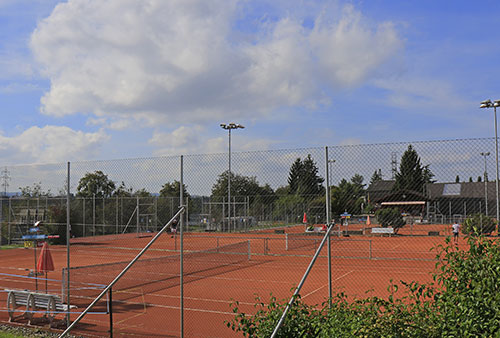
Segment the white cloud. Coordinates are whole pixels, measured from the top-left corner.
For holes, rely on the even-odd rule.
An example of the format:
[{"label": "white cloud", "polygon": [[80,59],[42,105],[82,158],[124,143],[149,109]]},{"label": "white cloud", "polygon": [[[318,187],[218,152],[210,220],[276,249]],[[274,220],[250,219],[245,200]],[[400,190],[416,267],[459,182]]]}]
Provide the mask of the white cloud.
[{"label": "white cloud", "polygon": [[156,148],[154,152],[154,156],[165,156],[181,154],[205,154],[223,152],[227,146],[227,139],[220,137],[213,138],[209,136],[207,138],[207,131],[201,126],[181,126],[169,133],[156,131],[148,142]]},{"label": "white cloud", "polygon": [[[261,24],[246,40],[238,39],[239,33],[234,31],[235,21],[241,19],[239,0],[180,0],[162,1],[108,0],[70,0],[57,6],[49,17],[40,22],[31,39],[31,49],[51,82],[50,90],[42,97],[42,112],[55,116],[84,113],[97,117],[134,118],[149,126],[165,125],[171,128],[178,125],[199,124],[227,117],[236,118],[253,118],[270,114],[278,108],[301,106],[309,109],[329,102],[323,90],[356,86],[372,76],[380,66],[392,58],[403,44],[395,29],[389,22],[373,25],[366,24],[363,16],[351,6],[346,6],[340,15],[331,9],[318,14],[313,29],[302,26],[303,18],[284,16],[275,21]],[[127,126],[123,121],[116,128]]]},{"label": "white cloud", "polygon": [[[422,76],[401,76],[399,77],[380,79],[374,81],[377,87],[387,90],[387,95],[384,100],[388,105],[405,109],[409,107],[418,108],[421,115],[425,113],[434,115],[438,111],[444,114],[451,114],[455,115],[464,107],[475,104],[467,101],[457,95],[452,85],[444,81],[438,79]],[[448,109],[442,110],[444,104]]]},{"label": "white cloud", "polygon": [[357,138],[349,138],[341,140],[340,145],[344,146],[347,145],[358,145],[362,144],[361,140]]},{"label": "white cloud", "polygon": [[340,21],[333,23],[329,22],[327,12],[318,18],[310,39],[312,45],[319,60],[319,68],[333,86],[340,87],[359,85],[382,65],[393,57],[402,48],[403,44],[392,23],[386,22],[376,25],[375,30],[362,22],[365,18],[352,6],[348,5],[344,7]]},{"label": "white cloud", "polygon": [[55,126],[45,126],[41,128],[33,126],[18,135],[10,137],[0,135],[0,155],[5,161],[18,164],[25,163],[49,163],[62,162],[70,160],[81,160],[96,155],[100,147],[109,137],[102,131],[94,133],[85,133],[81,131],[76,131],[67,127]]}]

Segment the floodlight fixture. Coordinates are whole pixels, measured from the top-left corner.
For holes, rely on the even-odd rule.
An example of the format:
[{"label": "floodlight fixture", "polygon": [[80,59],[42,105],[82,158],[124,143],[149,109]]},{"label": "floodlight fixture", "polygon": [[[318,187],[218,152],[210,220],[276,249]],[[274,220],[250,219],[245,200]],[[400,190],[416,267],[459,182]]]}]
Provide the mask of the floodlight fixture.
[{"label": "floodlight fixture", "polygon": [[224,124],[226,123],[221,123],[220,126],[224,129],[228,130],[235,129],[241,129],[246,128],[243,125],[239,124],[232,123]]},{"label": "floodlight fixture", "polygon": [[492,102],[489,98],[488,100],[485,100],[480,103],[480,108],[488,108],[492,106]]}]

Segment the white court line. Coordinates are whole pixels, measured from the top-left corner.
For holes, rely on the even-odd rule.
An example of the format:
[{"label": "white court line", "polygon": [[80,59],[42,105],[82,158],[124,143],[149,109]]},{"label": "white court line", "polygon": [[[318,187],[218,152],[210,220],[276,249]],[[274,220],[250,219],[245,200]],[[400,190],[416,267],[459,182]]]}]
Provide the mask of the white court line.
[{"label": "white court line", "polygon": [[[329,285],[327,284],[326,284],[322,286],[301,297],[303,299],[313,294],[327,286]],[[338,277],[334,279],[336,281],[354,272],[356,270],[351,270],[341,276]]]},{"label": "white court line", "polygon": [[395,250],[397,248],[401,246],[401,244],[399,244],[393,247],[392,248],[391,250]]}]

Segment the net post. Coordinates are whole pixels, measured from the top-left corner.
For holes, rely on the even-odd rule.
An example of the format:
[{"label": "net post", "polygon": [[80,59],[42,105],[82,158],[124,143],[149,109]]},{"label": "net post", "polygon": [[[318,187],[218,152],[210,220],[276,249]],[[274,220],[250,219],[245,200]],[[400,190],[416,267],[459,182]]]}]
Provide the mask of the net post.
[{"label": "net post", "polygon": [[248,259],[250,262],[251,258],[251,251],[250,240],[247,241],[248,245]]},{"label": "net post", "polygon": [[288,252],[288,233],[286,233],[285,236],[285,240],[286,242],[285,244],[285,248]]}]

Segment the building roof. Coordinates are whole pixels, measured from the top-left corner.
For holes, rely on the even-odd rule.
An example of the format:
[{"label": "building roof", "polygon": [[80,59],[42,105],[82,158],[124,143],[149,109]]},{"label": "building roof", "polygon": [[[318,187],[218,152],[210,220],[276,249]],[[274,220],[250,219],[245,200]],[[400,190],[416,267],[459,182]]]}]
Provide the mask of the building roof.
[{"label": "building roof", "polygon": [[382,192],[391,191],[395,183],[395,180],[381,180],[373,183],[368,186],[367,191],[368,192]]},{"label": "building roof", "polygon": [[[449,183],[432,183],[426,185],[427,195],[428,199],[445,198],[485,198],[485,182],[468,182],[454,183]],[[496,183],[491,181],[487,183],[487,189],[488,199],[496,199]]]}]

